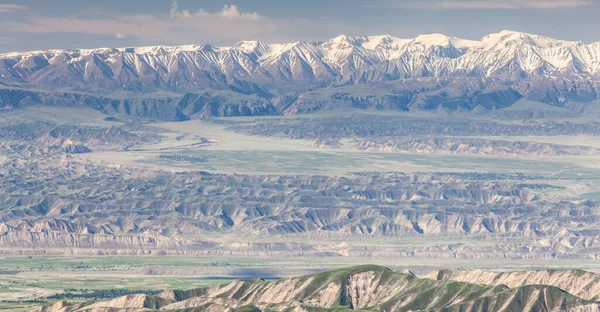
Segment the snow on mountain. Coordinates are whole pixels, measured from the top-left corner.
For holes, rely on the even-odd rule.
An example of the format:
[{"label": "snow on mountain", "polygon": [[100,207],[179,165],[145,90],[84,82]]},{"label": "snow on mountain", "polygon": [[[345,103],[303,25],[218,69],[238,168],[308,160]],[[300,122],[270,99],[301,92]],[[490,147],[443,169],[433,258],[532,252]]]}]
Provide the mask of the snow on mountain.
[{"label": "snow on mountain", "polygon": [[478,41],[474,41],[462,39],[454,37],[450,37],[442,34],[427,34],[416,37],[413,41],[414,43],[429,47],[436,46],[446,47],[451,46],[461,49],[466,48],[471,48],[478,47],[479,43]]},{"label": "snow on mountain", "polygon": [[542,36],[506,30],[500,32],[495,34],[491,34],[483,38],[480,42],[482,47],[486,49],[495,49],[493,48],[501,49],[513,44],[518,44],[523,43],[542,49],[561,47],[572,47],[582,45],[582,42],[577,42],[558,40]]},{"label": "snow on mountain", "polygon": [[585,44],[581,42],[557,40],[542,36],[510,31],[503,31],[483,37],[478,42],[439,34],[428,34],[409,39],[402,39],[386,35],[378,36],[351,37],[343,35],[324,42],[300,42],[284,44],[268,44],[258,40],[241,42],[229,47],[217,47],[208,45],[162,46],[38,51],[0,54],[0,83],[8,84],[21,83],[52,87],[58,86],[84,90],[97,89],[107,90],[128,89],[147,91],[159,89],[182,89],[221,88],[232,83],[248,83],[271,88],[291,88],[323,84],[376,82],[398,79],[428,77],[471,77],[512,79],[527,77],[595,77],[600,75],[600,43]]}]

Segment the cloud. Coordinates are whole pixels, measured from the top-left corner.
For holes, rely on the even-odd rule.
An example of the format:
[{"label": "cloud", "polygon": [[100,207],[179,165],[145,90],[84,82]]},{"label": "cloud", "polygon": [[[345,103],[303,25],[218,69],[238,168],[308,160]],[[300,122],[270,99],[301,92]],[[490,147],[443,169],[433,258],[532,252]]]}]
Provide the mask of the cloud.
[{"label": "cloud", "polygon": [[188,10],[180,10],[177,2],[173,1],[170,10],[164,14],[152,15],[122,15],[92,19],[87,19],[72,17],[30,16],[26,22],[0,23],[0,28],[10,31],[36,33],[77,33],[113,36],[119,38],[137,38],[144,42],[151,42],[172,43],[201,41],[208,42],[220,42],[231,41],[240,37],[251,38],[257,38],[263,36],[269,36],[276,32],[278,27],[286,23],[262,17],[257,12],[247,13],[243,12],[235,5],[225,5],[221,11],[215,12],[209,12],[201,8],[193,13]]},{"label": "cloud", "polygon": [[16,11],[25,10],[28,8],[26,7],[21,5],[11,4],[0,4],[0,14],[3,13],[15,12]]},{"label": "cloud", "polygon": [[256,12],[250,13],[241,13],[236,5],[224,5],[223,9],[219,12],[212,13],[208,12],[201,8],[195,13],[191,13],[187,10],[178,11],[179,9],[177,1],[173,1],[171,6],[170,15],[171,18],[183,18],[214,17],[226,19],[231,20],[258,20],[262,17]]},{"label": "cloud", "polygon": [[598,3],[598,0],[407,0],[409,1],[376,4],[369,6],[376,7],[391,7],[414,9],[447,9],[460,10],[483,9],[502,9],[509,10],[532,9],[563,9],[590,6]]},{"label": "cloud", "polygon": [[166,44],[204,44],[229,45],[241,40],[259,39],[272,42],[286,41],[291,37],[299,39],[313,39],[317,37],[328,36],[353,29],[347,25],[337,23],[327,20],[319,20],[298,18],[286,19],[263,16],[253,11],[243,11],[235,4],[225,5],[220,11],[210,12],[202,8],[192,11],[180,8],[175,0],[163,14],[151,15],[138,14],[132,15],[115,15],[111,16],[103,15],[97,18],[30,16],[25,22],[0,22],[0,29],[12,32],[39,33],[75,33],[110,36],[122,39],[126,38],[137,44],[161,45]]}]

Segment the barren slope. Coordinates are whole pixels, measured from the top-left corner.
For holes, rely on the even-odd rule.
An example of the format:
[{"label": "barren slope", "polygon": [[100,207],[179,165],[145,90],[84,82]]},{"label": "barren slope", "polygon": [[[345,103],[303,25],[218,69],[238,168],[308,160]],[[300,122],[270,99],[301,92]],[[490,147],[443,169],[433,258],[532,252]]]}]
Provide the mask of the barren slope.
[{"label": "barren slope", "polygon": [[228,284],[184,291],[168,291],[153,297],[142,295],[131,295],[108,301],[76,306],[61,303],[41,309],[44,311],[129,311],[157,310],[166,311],[218,311],[235,311],[252,306],[255,311],[340,311],[355,310],[384,311],[563,311],[600,311],[600,307],[598,303],[581,299],[555,287],[542,285],[523,286],[512,288],[505,286],[487,286],[464,282],[444,281],[417,278],[412,275],[393,271],[383,267],[371,266],[359,266],[351,268],[277,281],[249,280],[239,280]]}]

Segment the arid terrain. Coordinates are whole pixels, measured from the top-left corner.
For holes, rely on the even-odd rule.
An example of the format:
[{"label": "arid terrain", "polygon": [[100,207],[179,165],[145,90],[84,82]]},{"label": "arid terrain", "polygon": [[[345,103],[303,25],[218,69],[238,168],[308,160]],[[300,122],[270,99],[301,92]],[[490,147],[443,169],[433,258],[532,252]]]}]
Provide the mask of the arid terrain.
[{"label": "arid terrain", "polygon": [[354,37],[342,36],[326,41],[278,45],[248,40],[230,47],[201,46],[52,50],[0,55],[0,311],[103,312],[163,311],[600,311],[600,225],[600,118],[598,44],[562,41],[535,35],[504,31],[474,42],[435,34],[404,40],[387,36]]},{"label": "arid terrain", "polygon": [[[591,309],[582,289],[564,289],[570,285],[536,277],[500,277],[471,270],[503,271],[575,269],[597,270],[599,175],[597,150],[600,142],[593,133],[575,134],[566,130],[550,136],[443,134],[437,132],[406,136],[388,133],[361,137],[352,133],[336,136],[310,134],[310,123],[333,118],[329,113],[299,117],[241,118],[167,123],[100,114],[85,108],[33,106],[1,113],[1,169],[0,252],[4,258],[0,278],[0,299],[9,310],[22,311],[67,300],[70,309],[97,311],[106,299],[108,305],[139,304],[133,310],[155,303],[155,308],[168,309],[189,303],[148,299],[166,290],[195,288],[230,282],[237,278],[286,278],[361,264],[378,264],[398,271],[409,270],[419,277],[507,287],[495,290],[505,298],[489,297],[485,304],[501,304],[525,290],[530,303]],[[278,310],[306,305],[312,295],[305,298],[291,294],[284,306],[264,298],[246,301],[234,296],[228,299],[188,298],[197,307],[211,304],[214,311],[251,305]],[[253,131],[268,124],[292,126],[301,121],[305,132],[262,134]],[[339,118],[403,119],[409,116],[392,113],[386,117],[378,112],[342,111]],[[551,302],[535,303],[534,299],[556,287],[571,294]],[[321,308],[333,308],[336,302],[350,309],[347,299],[331,294]],[[389,298],[389,304],[410,307],[412,301]],[[517,289],[529,284],[545,284],[549,289]],[[360,307],[375,310],[383,307],[373,301]],[[413,295],[399,290],[394,296],[408,298]],[[430,273],[444,269],[460,270],[456,273]],[[589,288],[595,290],[595,279],[590,277]],[[459,302],[440,303],[445,309]],[[472,310],[481,307],[463,300]],[[88,309],[87,300],[100,301]],[[126,294],[130,299],[114,299]]]}]

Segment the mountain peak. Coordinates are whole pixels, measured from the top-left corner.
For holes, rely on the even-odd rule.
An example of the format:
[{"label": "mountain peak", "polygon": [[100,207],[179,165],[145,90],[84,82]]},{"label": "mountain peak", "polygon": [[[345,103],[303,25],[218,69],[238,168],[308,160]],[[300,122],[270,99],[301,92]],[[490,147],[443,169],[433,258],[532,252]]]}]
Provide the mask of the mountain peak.
[{"label": "mountain peak", "polygon": [[251,52],[260,53],[264,53],[267,49],[268,51],[268,46],[267,44],[260,40],[250,40],[246,41],[241,41],[235,44],[232,48],[235,49],[239,50],[246,53],[253,53]]},{"label": "mountain peak", "polygon": [[327,45],[334,46],[338,48],[349,48],[354,46],[357,45],[358,40],[355,38],[345,35],[340,35],[325,42],[324,44]]},{"label": "mountain peak", "polygon": [[430,45],[443,46],[451,44],[450,40],[451,38],[450,37],[443,34],[435,33],[431,34],[425,34],[417,36],[414,40],[416,43],[420,43],[420,44],[429,46]]},{"label": "mountain peak", "polygon": [[510,36],[517,35],[529,35],[529,34],[522,32],[515,31],[506,29],[502,30],[497,34],[504,35],[512,35]]},{"label": "mountain peak", "polygon": [[434,46],[439,46],[446,47],[453,46],[457,48],[468,48],[475,47],[480,43],[477,41],[468,40],[455,37],[451,37],[446,35],[437,33],[431,34],[424,34],[417,37],[413,39],[413,42],[429,47]]},{"label": "mountain peak", "polygon": [[566,46],[574,46],[582,44],[577,42],[553,39],[548,37],[521,32],[507,30],[503,30],[498,33],[491,34],[481,39],[481,41],[484,48],[504,48],[515,43],[524,43],[541,48],[550,48]]},{"label": "mountain peak", "polygon": [[333,42],[339,43],[344,42],[350,42],[354,40],[354,39],[348,36],[349,35],[342,34],[328,41]]},{"label": "mountain peak", "polygon": [[403,39],[395,37],[388,35],[379,35],[375,36],[368,36],[363,38],[362,46],[367,49],[374,50],[379,48],[392,49],[398,49],[410,42],[411,41],[407,39]]}]

